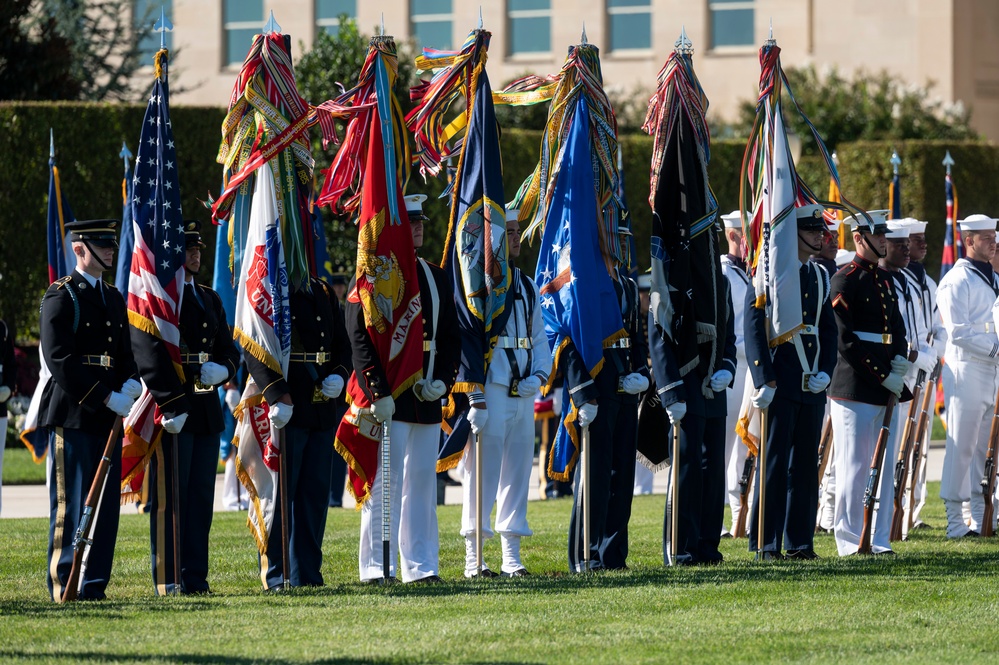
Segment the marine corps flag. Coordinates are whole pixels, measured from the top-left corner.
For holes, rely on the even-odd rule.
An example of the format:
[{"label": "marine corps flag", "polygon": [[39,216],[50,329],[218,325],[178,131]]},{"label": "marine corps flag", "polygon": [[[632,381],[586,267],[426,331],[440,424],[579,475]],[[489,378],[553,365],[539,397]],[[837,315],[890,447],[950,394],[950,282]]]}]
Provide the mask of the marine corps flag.
[{"label": "marine corps flag", "polygon": [[[356,113],[349,124],[345,143],[328,173],[321,200],[349,212],[357,206],[359,189],[358,244],[354,284],[346,298],[361,307],[367,332],[395,399],[422,377],[423,353],[422,310],[412,234],[402,195],[409,164],[408,136],[398,103],[391,91],[397,72],[396,47],[391,37],[373,37],[357,87],[337,102],[352,101]],[[377,471],[382,429],[370,413],[371,402],[361,388],[356,373],[351,374],[346,388],[350,409],[337,429],[335,445],[348,464],[350,492],[359,504],[367,500]]]},{"label": "marine corps flag", "polygon": [[[462,341],[461,365],[453,392],[464,393],[483,391],[493,343],[502,330],[509,313],[505,306],[511,278],[508,264],[501,157],[491,89],[485,68],[490,32],[473,30],[459,51],[444,52],[427,49],[417,61],[418,69],[438,69],[429,84],[413,90],[413,96],[419,103],[406,119],[414,133],[423,170],[437,175],[446,160],[454,154],[458,157],[457,171],[451,185],[451,212],[441,267],[449,273],[454,292]],[[456,118],[445,128],[445,114],[454,106],[463,107]]]}]

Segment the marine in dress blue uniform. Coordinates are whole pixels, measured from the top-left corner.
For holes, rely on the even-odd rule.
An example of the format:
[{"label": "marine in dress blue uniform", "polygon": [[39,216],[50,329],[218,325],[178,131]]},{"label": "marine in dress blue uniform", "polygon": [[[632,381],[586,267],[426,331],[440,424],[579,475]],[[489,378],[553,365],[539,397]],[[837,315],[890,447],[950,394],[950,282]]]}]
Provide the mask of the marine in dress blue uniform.
[{"label": "marine in dress blue uniform", "polygon": [[[185,280],[179,320],[181,361],[185,380],[180,379],[165,348],[144,331],[132,326],[131,336],[136,362],[143,380],[161,410],[164,430],[160,444],[149,463],[151,561],[154,586],[158,595],[180,591],[184,593],[208,593],[210,589],[207,578],[209,534],[213,517],[215,484],[220,442],[218,434],[224,430],[224,418],[216,387],[234,379],[239,357],[220,297],[214,290],[196,283],[194,278],[200,272],[202,243],[199,221],[185,221]],[[175,483],[178,489],[180,581],[174,579],[174,526],[173,495]]]},{"label": "marine in dress blue uniform", "polygon": [[[38,425],[49,429],[49,453],[52,459],[49,476],[50,522],[48,552],[48,588],[53,600],[60,600],[72,566],[74,538],[80,523],[84,504],[115,420],[127,415],[141,389],[129,339],[126,305],[121,293],[100,278],[103,271],[111,269],[115,242],[116,220],[80,220],[66,224],[77,262],[75,271],[49,286],[42,301],[40,321],[40,352],[52,375],[42,396]],[[78,598],[82,600],[103,600],[110,578],[118,526],[121,464],[121,442],[119,437],[111,456],[109,474],[97,513],[92,547]]]},{"label": "marine in dress blue uniform", "polygon": [[[294,586],[321,586],[324,582],[321,572],[323,539],[327,520],[335,430],[340,421],[339,401],[348,375],[350,349],[340,304],[331,287],[319,278],[311,277],[308,282],[293,288],[289,298],[292,323],[291,354],[286,377],[249,354],[243,356],[251,378],[259,385],[270,408],[269,417],[275,428],[284,430],[282,463],[287,465],[285,473],[289,525],[289,585]],[[282,535],[283,524],[280,510],[276,510],[265,553],[260,560],[261,581],[266,590],[283,588]]]},{"label": "marine in dress blue uniform", "polygon": [[[825,229],[821,206],[809,205],[797,208],[799,273],[803,327],[788,340],[771,348],[765,308],[755,306],[756,296],[752,290],[747,295],[745,325],[746,356],[755,389],[753,400],[757,408],[767,408],[768,436],[765,448],[765,464],[758,468],[757,485],[762,474],[766,485],[762,535],[763,550],[756,555],[763,559],[780,559],[785,546],[788,558],[816,559],[813,546],[818,494],[817,453],[825,407],[826,391],[836,364],[836,322],[831,306],[829,277],[824,269],[808,259],[809,253],[819,251]],[[750,551],[757,552],[759,540],[759,494],[758,490],[751,510],[748,533]]]}]

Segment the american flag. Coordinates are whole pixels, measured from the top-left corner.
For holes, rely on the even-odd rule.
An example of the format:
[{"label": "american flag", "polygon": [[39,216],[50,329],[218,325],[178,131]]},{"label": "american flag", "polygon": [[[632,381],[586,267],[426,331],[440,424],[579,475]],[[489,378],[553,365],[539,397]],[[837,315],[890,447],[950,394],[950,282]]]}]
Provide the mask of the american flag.
[{"label": "american flag", "polygon": [[957,203],[957,197],[951,174],[947,173],[945,177],[946,225],[942,254],[940,275],[941,279],[952,268],[955,261],[964,255],[962,242],[956,227]]},{"label": "american flag", "polygon": [[[157,77],[152,88],[143,122],[132,181],[131,214],[134,247],[132,253],[127,302],[130,325],[149,334],[141,343],[163,344],[182,380],[179,321],[186,255],[184,227],[180,202],[176,154],[169,114],[169,94],[167,78],[167,50],[160,50],[155,57]],[[155,450],[162,436],[161,413],[146,387],[125,423],[126,438],[122,450],[122,501],[135,500],[142,483],[146,463]]]},{"label": "american flag", "polygon": [[181,375],[178,322],[184,275],[185,243],[176,155],[169,112],[166,50],[157,53],[158,71],[162,72],[155,80],[144,117],[132,182],[132,198],[131,205],[134,241],[128,292],[129,321],[132,325],[162,340]]}]

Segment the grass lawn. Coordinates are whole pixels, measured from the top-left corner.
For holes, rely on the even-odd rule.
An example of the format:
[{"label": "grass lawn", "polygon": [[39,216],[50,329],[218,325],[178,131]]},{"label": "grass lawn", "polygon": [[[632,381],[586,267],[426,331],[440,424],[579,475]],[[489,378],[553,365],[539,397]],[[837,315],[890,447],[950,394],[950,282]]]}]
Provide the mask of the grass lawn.
[{"label": "grass lawn", "polygon": [[3,485],[22,485],[41,484],[45,483],[46,464],[36,464],[33,460],[29,451],[22,444],[17,447],[9,447],[4,451],[2,477]]},{"label": "grass lawn", "polygon": [[[994,540],[945,541],[943,528],[917,532],[909,542],[897,544],[897,558],[837,558],[831,534],[816,537],[821,561],[754,563],[746,553],[746,540],[722,541],[726,562],[716,567],[663,569],[660,543],[663,496],[635,498],[628,571],[574,576],[564,572],[569,499],[530,503],[530,520],[536,536],[524,540],[524,562],[535,575],[529,578],[475,582],[460,579],[463,547],[457,534],[461,509],[451,505],[440,509],[442,575],[449,582],[439,586],[368,587],[357,582],[358,512],[332,509],[324,545],[326,588],[266,596],[259,591],[255,552],[244,524],[245,514],[217,513],[212,534],[211,580],[214,596],[154,598],[150,584],[147,518],[135,514],[122,517],[115,570],[107,602],[61,606],[48,602],[44,580],[47,521],[34,519],[0,521],[0,662],[19,660],[55,662],[334,663],[507,662],[597,663],[818,661],[823,662],[990,662],[999,657],[999,637],[992,627],[999,608],[999,543]],[[928,505],[927,521],[939,527],[944,523],[939,500]],[[498,543],[488,542],[486,560],[498,568]]]}]

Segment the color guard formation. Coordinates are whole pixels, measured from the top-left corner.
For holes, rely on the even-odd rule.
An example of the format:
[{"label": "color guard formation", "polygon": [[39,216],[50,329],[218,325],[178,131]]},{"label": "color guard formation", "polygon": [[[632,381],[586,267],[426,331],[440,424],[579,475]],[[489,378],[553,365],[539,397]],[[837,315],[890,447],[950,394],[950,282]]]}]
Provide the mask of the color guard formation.
[{"label": "color guard formation", "polygon": [[[201,224],[181,217],[168,112],[167,53],[161,50],[135,177],[136,195],[126,220],[134,235],[128,288],[102,281],[117,246],[116,222],[101,219],[66,224],[77,266],[47,289],[41,308],[41,353],[51,377],[43,393],[39,424],[49,430],[51,506],[48,583],[53,600],[103,599],[112,569],[120,497],[131,498],[147,472],[152,572],[156,594],[208,593],[208,542],[219,441],[227,410],[236,416],[234,471],[244,489],[264,591],[319,584],[334,454],[347,462],[349,489],[361,505],[357,578],[366,583],[440,583],[437,473],[458,467],[463,481],[461,531],[465,578],[525,577],[520,540],[531,535],[527,502],[533,467],[535,400],[561,392],[559,426],[544,464],[549,477],[574,484],[566,539],[569,571],[626,570],[636,456],[670,473],[662,539],[665,565],[719,564],[721,537],[748,537],[748,550],[761,560],[818,558],[812,544],[817,527],[833,530],[839,554],[892,554],[892,543],[922,524],[929,406],[941,367],[946,406],[947,446],[942,487],[949,538],[988,535],[995,530],[994,436],[989,435],[999,379],[999,277],[993,272],[997,219],[975,214],[957,222],[967,253],[936,286],[923,267],[926,223],[818,200],[797,176],[781,119],[779,47],[771,39],[763,46],[758,122],[747,149],[743,209],[721,216],[708,183],[707,100],[693,71],[691,45],[683,35],[659,76],[645,128],[655,138],[649,199],[653,214],[649,299],[639,292],[633,230],[624,201],[614,114],[603,90],[597,49],[582,40],[556,76],[525,78],[493,94],[485,68],[490,33],[475,29],[458,52],[427,51],[416,65],[434,76],[413,94],[417,107],[404,119],[390,90],[398,67],[392,38],[374,37],[356,87],[317,107],[304,102],[295,91],[286,38],[272,25],[247,55],[225,124],[223,193],[213,203],[213,219],[228,229],[234,312],[227,312],[219,293],[200,284]],[[348,129],[316,202],[356,218],[358,263],[342,300],[316,274],[308,127],[317,123],[327,139],[335,120]],[[494,104],[552,103],[537,169],[505,205]],[[419,256],[423,235],[425,194],[406,194],[411,164],[450,179],[446,251],[439,266]],[[856,255],[836,264],[837,211],[846,211]],[[538,265],[516,267],[522,236],[541,238]],[[482,542],[499,534],[502,558],[485,562]],[[639,438],[640,416],[665,425]],[[727,501],[733,523],[722,524]]]}]

